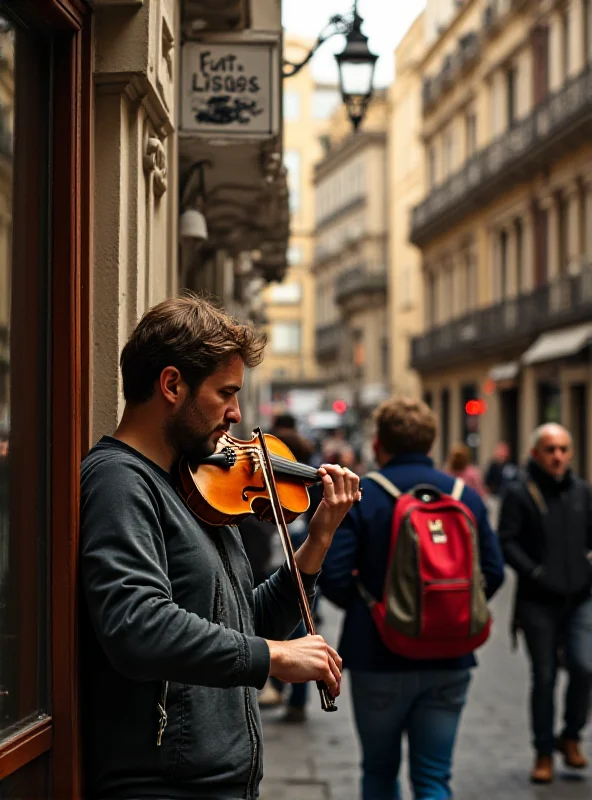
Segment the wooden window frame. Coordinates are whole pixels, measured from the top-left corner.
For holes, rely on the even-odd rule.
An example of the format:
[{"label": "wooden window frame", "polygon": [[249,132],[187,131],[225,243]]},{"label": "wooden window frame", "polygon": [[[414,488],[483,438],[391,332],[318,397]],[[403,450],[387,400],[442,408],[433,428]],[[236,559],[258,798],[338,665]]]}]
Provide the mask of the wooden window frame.
[{"label": "wooden window frame", "polygon": [[92,238],[92,125],[93,106],[92,45],[93,40],[91,7],[83,0],[25,0],[25,11],[41,28],[55,37],[53,137],[53,177],[49,201],[52,205],[52,236],[49,246],[53,265],[51,278],[52,328],[51,403],[51,561],[50,565],[51,625],[49,649],[52,704],[52,716],[23,729],[0,745],[0,780],[46,753],[50,753],[53,779],[52,796],[65,800],[81,798],[81,758],[78,665],[78,563],[80,463],[90,443],[90,333]]}]

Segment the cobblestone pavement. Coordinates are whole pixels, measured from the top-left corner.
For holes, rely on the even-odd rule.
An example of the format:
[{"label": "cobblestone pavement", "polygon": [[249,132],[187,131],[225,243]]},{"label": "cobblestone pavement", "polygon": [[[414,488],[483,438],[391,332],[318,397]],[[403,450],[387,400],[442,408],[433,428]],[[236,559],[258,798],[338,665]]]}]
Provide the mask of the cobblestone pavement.
[{"label": "cobblestone pavement", "polygon": [[[524,652],[511,653],[507,632],[512,583],[509,579],[493,604],[496,626],[492,638],[479,655],[480,667],[476,670],[468,704],[464,714],[455,758],[454,779],[455,800],[590,800],[592,796],[592,770],[584,775],[569,774],[557,761],[557,777],[554,785],[543,787],[532,786],[527,779],[531,763],[527,714],[528,674]],[[346,674],[338,712],[331,714],[320,711],[316,689],[311,692],[308,721],[302,725],[288,725],[278,722],[281,710],[263,710],[265,741],[265,776],[262,786],[262,800],[359,800],[359,750],[354,730]],[[326,603],[323,607],[324,624],[322,632],[331,644],[336,642],[340,619],[340,613]],[[587,752],[592,754],[592,731],[588,731]],[[405,785],[405,800],[411,797]]]}]

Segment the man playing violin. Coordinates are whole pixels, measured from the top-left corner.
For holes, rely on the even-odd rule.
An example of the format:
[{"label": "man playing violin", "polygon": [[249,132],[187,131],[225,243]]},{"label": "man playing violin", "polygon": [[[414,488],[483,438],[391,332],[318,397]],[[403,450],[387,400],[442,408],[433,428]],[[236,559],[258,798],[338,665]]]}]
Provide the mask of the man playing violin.
[{"label": "man playing violin", "polygon": [[[266,336],[250,327],[237,324],[218,308],[192,294],[160,303],[144,315],[123,350],[120,361],[126,405],[115,434],[101,438],[83,462],[81,479],[82,709],[87,798],[250,800],[257,797],[262,771],[262,736],[256,693],[271,675],[287,682],[324,681],[334,697],[340,693],[341,658],[319,635],[284,641],[300,620],[298,595],[286,564],[256,590],[236,527],[211,527],[195,517],[178,492],[173,469],[182,455],[196,461],[214,453],[219,438],[241,419],[238,398],[246,369],[261,363]],[[296,558],[306,593],[312,601],[317,576],[338,525],[358,496],[359,477],[337,465],[321,467],[324,495]]]}]

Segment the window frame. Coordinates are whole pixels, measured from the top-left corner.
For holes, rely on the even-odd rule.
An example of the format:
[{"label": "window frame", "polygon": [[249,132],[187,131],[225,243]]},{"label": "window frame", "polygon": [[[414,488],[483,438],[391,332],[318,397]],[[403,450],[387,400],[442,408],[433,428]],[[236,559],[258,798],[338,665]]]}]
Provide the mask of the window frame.
[{"label": "window frame", "polygon": [[50,548],[48,598],[51,604],[51,622],[48,645],[48,679],[52,715],[18,731],[14,736],[0,743],[0,779],[15,773],[45,753],[51,758],[51,795],[66,800],[82,797],[78,676],[77,595],[80,465],[90,441],[90,310],[92,203],[92,164],[91,157],[93,98],[92,55],[92,8],[83,0],[24,0],[19,12],[25,22],[54,38],[53,86],[52,175],[60,178],[50,182],[51,227],[48,248],[52,266],[49,285],[52,345],[50,368],[50,468],[51,472],[49,528]]}]

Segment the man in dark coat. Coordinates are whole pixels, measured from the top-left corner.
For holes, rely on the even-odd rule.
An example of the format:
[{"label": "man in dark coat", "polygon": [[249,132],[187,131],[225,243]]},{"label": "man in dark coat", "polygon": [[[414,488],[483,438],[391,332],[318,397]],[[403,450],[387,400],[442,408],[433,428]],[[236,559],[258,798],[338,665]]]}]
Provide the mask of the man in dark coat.
[{"label": "man in dark coat", "polygon": [[[516,622],[524,635],[532,667],[531,720],[536,758],[530,779],[536,783],[549,783],[553,778],[553,753],[556,749],[562,753],[567,766],[583,769],[588,764],[580,749],[579,738],[588,716],[592,683],[592,601],[591,597],[592,575],[592,496],[589,486],[571,472],[572,442],[568,430],[556,424],[546,424],[537,429],[533,435],[530,461],[522,478],[508,488],[501,510],[499,533],[506,561],[518,574]],[[560,738],[554,737],[554,693],[559,655],[562,650],[570,677],[566,698],[565,723]]]}]

